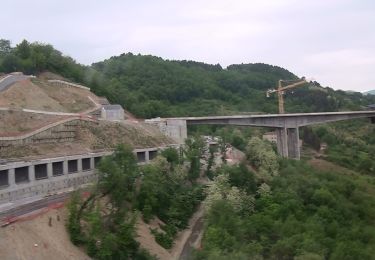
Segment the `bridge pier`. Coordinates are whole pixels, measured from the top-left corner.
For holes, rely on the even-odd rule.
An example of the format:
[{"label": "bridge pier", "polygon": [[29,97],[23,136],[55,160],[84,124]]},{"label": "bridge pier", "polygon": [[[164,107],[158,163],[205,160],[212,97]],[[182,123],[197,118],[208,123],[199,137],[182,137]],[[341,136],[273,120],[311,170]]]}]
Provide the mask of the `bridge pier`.
[{"label": "bridge pier", "polygon": [[299,128],[290,128],[287,130],[288,148],[288,157],[292,159],[296,159],[298,160],[300,159],[300,155],[299,136]]},{"label": "bridge pier", "polygon": [[290,158],[299,160],[300,158],[299,136],[299,131],[298,127],[296,128],[278,128],[276,129],[277,139],[277,148],[279,155],[285,158]]},{"label": "bridge pier", "polygon": [[287,128],[278,128],[276,129],[277,139],[277,148],[279,155],[286,158],[288,157],[288,153],[287,132]]},{"label": "bridge pier", "polygon": [[186,126],[190,125],[201,125],[205,124],[212,125],[226,125],[249,126],[276,128],[277,138],[277,149],[280,156],[288,158],[300,159],[299,134],[298,129],[299,127],[345,120],[360,118],[371,118],[371,122],[375,124],[375,111],[348,111],[344,112],[331,112],[309,113],[281,114],[263,114],[228,116],[187,117],[175,118],[161,118],[146,120],[145,122],[158,125],[161,131],[168,136],[174,138],[178,143],[182,143],[187,136]]}]

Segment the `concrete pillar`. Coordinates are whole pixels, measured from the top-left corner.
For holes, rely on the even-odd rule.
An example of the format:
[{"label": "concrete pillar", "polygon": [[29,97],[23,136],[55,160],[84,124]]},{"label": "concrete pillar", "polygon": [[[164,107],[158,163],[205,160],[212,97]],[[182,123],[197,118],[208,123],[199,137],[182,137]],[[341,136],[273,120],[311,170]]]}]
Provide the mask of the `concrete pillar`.
[{"label": "concrete pillar", "polygon": [[285,128],[278,128],[276,129],[277,139],[277,149],[280,156],[287,158],[288,156],[288,152],[287,133],[287,129]]},{"label": "concrete pillar", "polygon": [[95,168],[95,164],[94,157],[91,157],[90,160],[90,166],[91,170],[94,170]]},{"label": "concrete pillar", "polygon": [[371,123],[374,124],[375,124],[375,117],[371,117]]},{"label": "concrete pillar", "polygon": [[150,159],[149,152],[151,151],[147,150],[145,152],[145,163],[149,163]]},{"label": "concrete pillar", "polygon": [[52,178],[53,176],[53,174],[52,163],[47,163],[47,174],[48,178]]},{"label": "concrete pillar", "polygon": [[78,158],[80,159],[77,159],[77,172],[80,173],[82,172],[82,158]]},{"label": "concrete pillar", "polygon": [[15,169],[13,168],[11,169],[9,169],[8,172],[8,177],[9,187],[11,188],[16,186],[15,179]]},{"label": "concrete pillar", "polygon": [[166,126],[165,124],[166,129],[165,130],[161,129],[162,132],[173,139],[179,144],[183,144],[184,143],[186,138],[187,138],[187,127],[186,120],[178,119],[167,119],[166,122]]},{"label": "concrete pillar", "polygon": [[288,157],[290,158],[299,160],[300,158],[299,136],[299,129],[297,128],[290,128],[287,130],[288,142]]},{"label": "concrete pillar", "polygon": [[34,165],[30,165],[28,168],[28,176],[29,182],[31,182],[35,181],[35,170]]},{"label": "concrete pillar", "polygon": [[63,162],[63,175],[67,175],[68,173],[68,161],[66,158]]}]

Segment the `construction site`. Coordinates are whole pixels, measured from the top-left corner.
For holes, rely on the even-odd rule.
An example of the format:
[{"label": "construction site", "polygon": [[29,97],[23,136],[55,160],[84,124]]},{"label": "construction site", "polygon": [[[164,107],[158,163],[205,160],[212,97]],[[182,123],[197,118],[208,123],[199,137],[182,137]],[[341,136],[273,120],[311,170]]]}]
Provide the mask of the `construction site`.
[{"label": "construction site", "polygon": [[0,208],[3,213],[19,204],[26,203],[69,190],[76,189],[81,186],[90,183],[95,177],[95,166],[102,156],[110,154],[118,144],[126,144],[133,147],[139,163],[146,163],[154,158],[159,150],[177,144],[173,139],[166,136],[156,127],[141,120],[136,119],[119,105],[111,105],[106,98],[98,97],[91,92],[89,88],[66,81],[57,75],[50,73],[41,74],[38,78],[17,73],[13,73],[0,79],[0,143]]},{"label": "construction site", "polygon": [[[66,202],[73,191],[91,186],[98,179],[97,165],[103,157],[112,154],[119,143],[131,146],[138,164],[143,165],[156,158],[159,152],[168,147],[180,147],[187,137],[187,128],[191,125],[227,125],[259,127],[275,130],[264,134],[263,138],[276,145],[279,155],[299,160],[302,143],[299,139],[298,127],[316,124],[358,118],[373,118],[375,112],[367,111],[285,114],[283,95],[287,91],[309,82],[304,78],[292,81],[280,81],[277,89],[270,90],[265,94],[278,93],[279,114],[260,114],[236,116],[220,116],[140,119],[136,118],[119,104],[110,104],[106,98],[97,96],[87,87],[69,81],[57,75],[48,72],[41,74],[37,77],[14,73],[2,76],[0,80],[0,215],[1,225],[6,228],[0,230],[0,253],[6,259],[49,259],[53,257],[60,259],[90,259],[85,253],[70,242],[65,226],[67,215]],[[137,223],[137,241],[148,251],[162,259],[178,259],[201,239],[203,218],[203,207],[199,208],[190,220],[190,227],[179,233],[172,248],[167,250],[156,243],[152,230],[163,225],[157,218],[147,224],[140,218]],[[228,152],[228,163],[237,163],[244,158],[244,154],[231,148]],[[206,144],[218,145],[218,140],[207,137]]]}]

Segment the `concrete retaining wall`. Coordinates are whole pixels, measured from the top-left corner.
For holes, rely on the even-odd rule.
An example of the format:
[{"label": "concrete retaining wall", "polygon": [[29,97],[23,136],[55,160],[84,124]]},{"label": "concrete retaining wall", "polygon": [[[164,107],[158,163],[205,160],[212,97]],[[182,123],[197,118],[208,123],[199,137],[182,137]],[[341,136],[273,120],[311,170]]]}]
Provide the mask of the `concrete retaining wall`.
[{"label": "concrete retaining wall", "polygon": [[145,120],[145,123],[151,124],[157,126],[162,133],[167,136],[171,138],[179,144],[184,144],[185,140],[187,137],[187,127],[186,120],[173,119],[169,119],[153,118],[155,119],[151,119]]},{"label": "concrete retaining wall", "polygon": [[65,81],[59,80],[48,80],[48,81],[51,85],[67,87],[74,87],[84,89],[86,90],[90,90],[90,88],[77,84]]},{"label": "concrete retaining wall", "polygon": [[13,137],[0,137],[0,150],[10,149],[14,146],[43,143],[69,142],[74,142],[76,139],[76,133],[77,129],[80,125],[90,123],[89,121],[85,121],[78,119],[74,119],[72,120],[68,119],[65,123],[58,122],[55,124],[42,128],[34,133],[23,135],[25,136]]},{"label": "concrete retaining wall", "polygon": [[[74,190],[84,185],[92,183],[97,180],[96,163],[104,156],[112,154],[112,151],[99,152],[61,157],[50,158],[28,161],[11,162],[4,164],[0,164],[0,175],[2,173],[0,185],[0,205],[5,203],[14,202],[18,200],[36,198],[50,195],[69,190]],[[140,165],[149,163],[154,158],[158,151],[166,147],[155,147],[153,148],[135,149],[134,152],[137,157],[143,159],[138,162]],[[23,176],[26,169],[27,176],[25,180]],[[16,177],[17,171],[21,178],[18,178],[18,183]],[[46,167],[47,176],[45,176],[45,169]]]}]

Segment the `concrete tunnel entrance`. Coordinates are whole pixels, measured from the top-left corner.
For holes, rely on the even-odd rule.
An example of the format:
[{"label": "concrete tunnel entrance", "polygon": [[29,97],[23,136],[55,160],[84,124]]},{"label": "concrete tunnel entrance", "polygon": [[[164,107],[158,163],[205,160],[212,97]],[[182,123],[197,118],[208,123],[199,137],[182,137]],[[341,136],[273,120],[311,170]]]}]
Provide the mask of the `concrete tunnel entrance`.
[{"label": "concrete tunnel entrance", "polygon": [[137,152],[137,160],[140,164],[141,163],[146,161],[146,152]]},{"label": "concrete tunnel entrance", "polygon": [[68,172],[69,174],[78,172],[78,160],[68,160]]},{"label": "concrete tunnel entrance", "polygon": [[34,166],[35,175],[35,179],[37,180],[41,179],[45,179],[48,178],[47,168],[47,164],[39,164]]},{"label": "concrete tunnel entrance", "polygon": [[0,188],[3,187],[5,187],[9,185],[9,183],[8,170],[1,170],[0,173]]},{"label": "concrete tunnel entrance", "polygon": [[91,169],[91,158],[83,158],[82,161],[82,171],[87,171]]},{"label": "concrete tunnel entrance", "polygon": [[149,160],[152,160],[157,157],[158,153],[158,151],[156,150],[154,151],[149,151]]},{"label": "concrete tunnel entrance", "polygon": [[26,167],[15,168],[15,180],[16,184],[27,182],[29,182],[29,175],[28,177],[29,172],[29,168],[28,166],[24,166]]},{"label": "concrete tunnel entrance", "polygon": [[64,174],[63,167],[63,162],[61,161],[59,162],[53,162],[52,164],[53,176],[59,176]]}]

